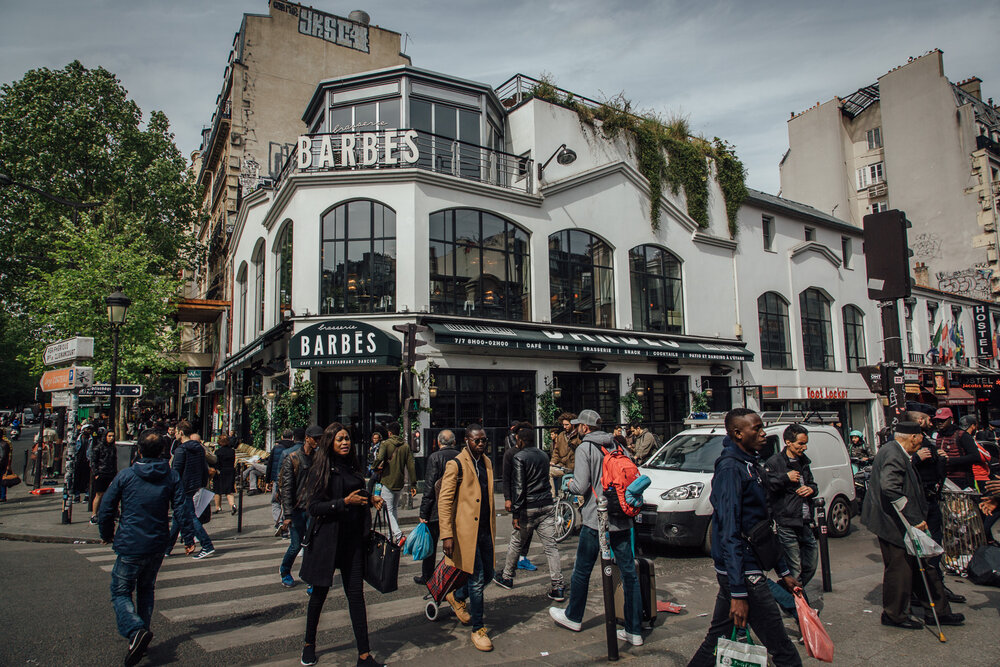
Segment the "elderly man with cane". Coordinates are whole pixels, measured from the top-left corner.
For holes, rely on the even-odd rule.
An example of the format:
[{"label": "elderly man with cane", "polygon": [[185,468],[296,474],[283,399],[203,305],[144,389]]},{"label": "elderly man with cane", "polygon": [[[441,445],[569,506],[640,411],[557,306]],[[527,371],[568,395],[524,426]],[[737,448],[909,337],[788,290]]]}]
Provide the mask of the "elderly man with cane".
[{"label": "elderly man with cane", "polygon": [[910,616],[910,596],[913,591],[922,599],[933,603],[924,619],[927,624],[937,622],[942,625],[962,625],[965,617],[959,613],[952,613],[938,571],[934,568],[925,569],[916,557],[907,552],[904,539],[908,524],[919,531],[927,531],[927,503],[922,486],[911,462],[911,457],[920,447],[923,437],[919,423],[906,421],[895,426],[894,441],[888,442],[879,449],[875,457],[868,490],[865,496],[861,517],[863,523],[877,536],[884,563],[882,624],[907,629],[920,629],[924,624]]}]

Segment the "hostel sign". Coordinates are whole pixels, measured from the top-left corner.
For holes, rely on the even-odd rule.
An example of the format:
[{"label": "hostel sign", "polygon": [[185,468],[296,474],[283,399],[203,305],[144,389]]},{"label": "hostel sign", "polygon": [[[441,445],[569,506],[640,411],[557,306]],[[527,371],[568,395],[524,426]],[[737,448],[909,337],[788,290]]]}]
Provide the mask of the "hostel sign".
[{"label": "hostel sign", "polygon": [[991,322],[989,310],[986,305],[981,304],[973,306],[973,317],[975,336],[977,355],[980,358],[993,358],[993,352]]},{"label": "hostel sign", "polygon": [[401,343],[397,338],[364,322],[345,320],[332,320],[312,325],[293,335],[289,344],[289,361],[292,368],[303,368],[345,366],[374,366],[399,365],[401,356]]}]

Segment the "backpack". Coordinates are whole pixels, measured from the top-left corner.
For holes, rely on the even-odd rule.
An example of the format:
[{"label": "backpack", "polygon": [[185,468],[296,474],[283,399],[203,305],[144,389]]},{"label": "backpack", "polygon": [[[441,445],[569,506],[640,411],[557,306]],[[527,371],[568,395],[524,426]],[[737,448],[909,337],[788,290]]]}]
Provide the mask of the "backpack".
[{"label": "backpack", "polygon": [[634,517],[640,513],[642,507],[635,507],[626,502],[625,494],[627,487],[639,477],[639,472],[636,463],[616,444],[615,449],[610,452],[602,446],[601,450],[604,455],[602,463],[602,484],[607,502],[609,515]]}]

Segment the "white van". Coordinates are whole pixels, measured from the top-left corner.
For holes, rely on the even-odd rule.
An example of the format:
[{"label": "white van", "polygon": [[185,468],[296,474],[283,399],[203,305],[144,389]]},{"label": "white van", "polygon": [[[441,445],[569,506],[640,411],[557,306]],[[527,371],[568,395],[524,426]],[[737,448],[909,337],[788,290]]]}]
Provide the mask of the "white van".
[{"label": "white van", "polygon": [[[712,507],[709,500],[715,461],[721,453],[726,430],[720,421],[684,430],[666,443],[639,469],[651,479],[651,484],[643,493],[645,503],[636,519],[637,536],[642,541],[674,546],[701,547],[706,553],[710,552]],[[803,423],[810,435],[806,455],[811,461],[811,469],[821,497],[826,500],[829,535],[840,538],[849,532],[855,497],[853,474],[846,445],[837,429],[829,425]],[[791,421],[783,420],[770,423],[765,420],[767,443],[761,452],[762,462],[783,447],[782,434]]]}]

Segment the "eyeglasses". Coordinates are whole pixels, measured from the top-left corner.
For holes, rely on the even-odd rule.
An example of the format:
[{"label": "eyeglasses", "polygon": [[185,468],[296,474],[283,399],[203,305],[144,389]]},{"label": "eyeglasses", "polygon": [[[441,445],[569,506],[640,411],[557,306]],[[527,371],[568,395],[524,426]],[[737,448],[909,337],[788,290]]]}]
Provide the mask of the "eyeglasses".
[{"label": "eyeglasses", "polygon": [[482,437],[480,438],[469,438],[469,441],[477,444],[481,444],[488,443],[488,440],[489,441],[487,437]]}]

